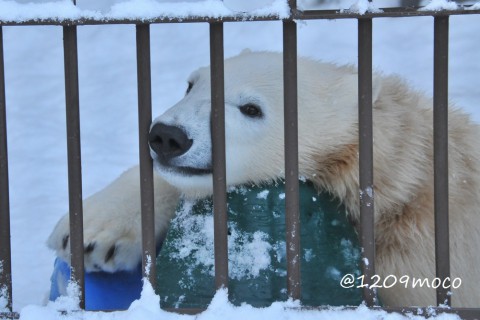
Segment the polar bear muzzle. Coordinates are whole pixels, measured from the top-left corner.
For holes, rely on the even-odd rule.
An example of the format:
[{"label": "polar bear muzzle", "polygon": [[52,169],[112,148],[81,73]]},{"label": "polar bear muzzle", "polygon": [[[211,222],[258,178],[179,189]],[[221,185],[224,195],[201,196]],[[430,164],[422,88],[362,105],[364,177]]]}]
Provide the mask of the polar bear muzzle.
[{"label": "polar bear muzzle", "polygon": [[155,122],[150,129],[149,138],[149,145],[151,150],[151,154],[157,170],[161,175],[167,172],[171,174],[178,174],[186,176],[199,175],[206,175],[211,174],[212,170],[209,161],[206,166],[191,160],[193,159],[188,156],[188,152],[192,151],[192,147],[194,140],[189,138],[186,130],[179,126],[168,124],[161,122]]},{"label": "polar bear muzzle", "polygon": [[168,163],[171,159],[179,156],[187,152],[193,144],[193,140],[189,138],[184,130],[176,126],[168,125],[161,123],[157,123],[150,129],[149,140],[150,148],[156,153],[160,161]]}]

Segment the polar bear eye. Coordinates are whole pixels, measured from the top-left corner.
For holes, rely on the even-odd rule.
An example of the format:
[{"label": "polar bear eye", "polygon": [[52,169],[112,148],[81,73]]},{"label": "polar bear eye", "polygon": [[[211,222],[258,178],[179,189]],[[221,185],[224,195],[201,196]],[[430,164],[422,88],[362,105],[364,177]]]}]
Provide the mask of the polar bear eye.
[{"label": "polar bear eye", "polygon": [[189,80],[188,85],[185,95],[187,95],[191,90],[193,86],[193,82],[190,82]]},{"label": "polar bear eye", "polygon": [[255,105],[256,104],[248,103],[250,104],[243,105],[239,107],[240,111],[245,115],[252,118],[259,118],[263,116],[263,114],[259,106]]}]

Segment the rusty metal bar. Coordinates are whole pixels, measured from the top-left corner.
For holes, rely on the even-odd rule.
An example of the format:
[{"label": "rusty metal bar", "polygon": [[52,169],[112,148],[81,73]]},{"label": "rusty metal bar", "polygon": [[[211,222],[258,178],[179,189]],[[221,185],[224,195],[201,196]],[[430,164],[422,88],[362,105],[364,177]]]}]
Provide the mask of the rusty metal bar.
[{"label": "rusty metal bar", "polygon": [[360,242],[362,249],[362,267],[364,278],[363,297],[368,307],[376,305],[376,291],[369,288],[375,273],[374,207],[373,159],[373,155],[372,85],[372,19],[358,19],[358,75],[359,123],[359,168],[360,172],[359,176],[360,198]]},{"label": "rusty metal bar", "polygon": [[141,206],[142,244],[143,252],[142,265],[144,274],[154,287],[156,279],[156,270],[155,266],[156,252],[154,213],[154,206],[153,165],[150,153],[148,141],[150,125],[152,120],[151,76],[150,41],[150,25],[146,24],[138,24],[136,28],[137,68],[138,102],[139,144],[140,170]]},{"label": "rusty metal bar", "polygon": [[7,304],[7,308],[11,313],[12,309],[12,283],[11,264],[10,215],[9,192],[8,156],[7,139],[6,108],[5,85],[4,60],[3,49],[3,30],[0,26],[0,291],[6,290],[2,294],[6,294]]},{"label": "rusty metal bar", "polygon": [[321,19],[348,19],[355,18],[359,19],[364,18],[383,18],[387,17],[392,18],[408,17],[431,16],[441,16],[460,15],[479,14],[480,10],[465,10],[472,5],[465,5],[463,9],[453,10],[419,11],[420,7],[407,7],[385,8],[381,8],[381,11],[375,12],[366,12],[362,14],[355,12],[351,12],[347,10],[308,10],[295,14],[293,18],[302,20]]},{"label": "rusty metal bar", "polygon": [[225,108],[224,85],[224,46],[223,23],[210,23],[210,51],[211,73],[211,99],[212,103],[211,120],[212,151],[213,171],[213,195],[214,217],[215,265],[215,285],[217,289],[228,286],[228,240],[226,192],[226,161],[225,138]]},{"label": "rusty metal bar", "polygon": [[[436,276],[442,280],[450,276],[449,235],[449,221],[448,214],[449,210],[448,189],[448,51],[449,29],[449,17],[435,17],[434,22],[434,102],[433,114],[434,122],[433,126],[434,130],[434,198],[435,220],[435,246],[436,268]],[[437,296],[437,305],[451,305],[451,298],[448,289],[440,286],[436,290]]]},{"label": "rusty metal bar", "polygon": [[[216,17],[193,16],[177,18],[162,16],[145,20],[143,19],[129,19],[125,18],[105,19],[100,18],[62,19],[49,18],[49,19],[29,19],[21,21],[7,21],[0,20],[0,26],[15,26],[38,25],[59,25],[63,26],[80,25],[128,24],[136,24],[147,23],[151,24],[164,23],[185,23],[208,22],[227,22],[250,21],[268,21],[283,20],[276,15],[254,16],[246,14],[239,14],[230,16]],[[346,19],[398,17],[433,16],[468,15],[473,14],[480,14],[480,10],[466,10],[472,5],[466,5],[458,10],[422,11],[418,11],[418,7],[399,8],[382,8],[382,11],[376,12],[367,12],[363,14],[346,10],[308,10],[304,11],[292,10],[292,15],[286,19],[300,20],[323,19]]]},{"label": "rusty metal bar", "polygon": [[78,67],[77,44],[77,31],[76,26],[63,26],[64,46],[65,82],[66,106],[67,144],[68,164],[69,211],[70,225],[70,234],[71,266],[72,270],[71,277],[80,287],[80,307],[85,308],[84,292],[84,255],[83,232],[82,180],[81,159],[80,126],[79,102]]},{"label": "rusty metal bar", "polygon": [[289,296],[295,299],[300,299],[301,295],[301,279],[300,266],[301,262],[300,235],[299,190],[298,145],[298,123],[297,52],[297,30],[295,21],[283,21],[283,53],[284,109],[285,165],[285,191],[286,195],[285,199],[286,221],[287,289]]},{"label": "rusty metal bar", "polygon": [[290,9],[291,15],[293,15],[298,14],[297,7],[297,0],[288,0],[288,2]]}]

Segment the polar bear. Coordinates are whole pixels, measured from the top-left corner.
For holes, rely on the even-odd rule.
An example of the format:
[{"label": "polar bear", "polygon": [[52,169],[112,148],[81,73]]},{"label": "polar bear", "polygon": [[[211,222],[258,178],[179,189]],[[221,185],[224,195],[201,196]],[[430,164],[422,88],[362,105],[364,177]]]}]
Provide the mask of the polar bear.
[{"label": "polar bear", "polygon": [[[398,78],[375,73],[373,80],[374,164],[376,271],[382,280],[388,275],[435,279],[434,245],[432,100],[410,88]],[[352,66],[339,66],[299,57],[298,64],[299,146],[299,174],[312,181],[317,188],[329,191],[344,203],[353,221],[358,222],[359,218],[357,70]],[[225,88],[227,184],[231,185],[280,179],[284,174],[283,98],[282,54],[277,53],[247,51],[225,61]],[[210,69],[204,66],[190,75],[186,96],[152,123],[150,135],[151,154],[155,165],[157,237],[162,238],[181,192],[188,197],[200,197],[212,193],[212,168],[210,126]],[[475,307],[480,300],[480,274],[476,269],[480,262],[476,246],[480,238],[479,198],[480,184],[480,156],[477,140],[480,135],[479,127],[460,111],[451,108],[449,114],[450,239],[451,275],[462,280],[461,286],[452,293],[453,306]],[[139,169],[134,167],[104,190],[86,200],[84,224],[86,263],[87,270],[102,270],[113,271],[133,268],[140,259]],[[435,290],[425,286],[412,288],[412,283],[379,290],[381,301],[385,306],[435,305]],[[68,261],[68,217],[63,217],[47,242],[60,256]]]}]

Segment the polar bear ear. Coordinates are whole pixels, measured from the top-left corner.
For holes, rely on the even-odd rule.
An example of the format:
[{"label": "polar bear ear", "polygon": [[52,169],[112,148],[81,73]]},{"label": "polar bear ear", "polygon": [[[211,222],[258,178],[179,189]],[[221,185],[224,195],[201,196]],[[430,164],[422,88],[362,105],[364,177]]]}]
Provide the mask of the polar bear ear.
[{"label": "polar bear ear", "polygon": [[241,55],[248,54],[252,53],[252,50],[248,48],[246,48],[242,50],[240,54]]}]

